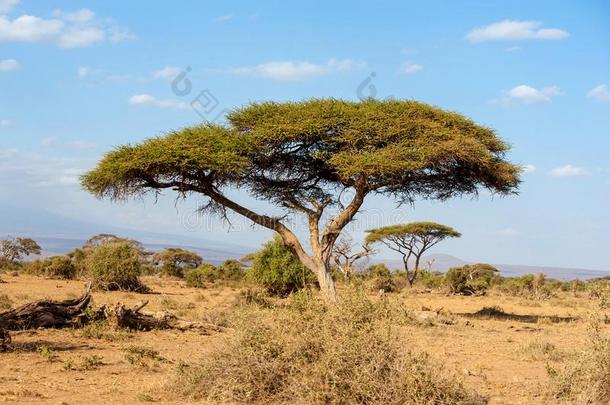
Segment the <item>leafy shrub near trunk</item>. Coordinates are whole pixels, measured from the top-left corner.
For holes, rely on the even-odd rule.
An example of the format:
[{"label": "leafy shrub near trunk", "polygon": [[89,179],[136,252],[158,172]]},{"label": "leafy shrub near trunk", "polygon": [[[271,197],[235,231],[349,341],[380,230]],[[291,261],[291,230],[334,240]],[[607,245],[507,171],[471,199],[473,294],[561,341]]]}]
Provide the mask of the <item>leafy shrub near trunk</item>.
[{"label": "leafy shrub near trunk", "polygon": [[291,304],[285,307],[266,308],[259,306],[247,306],[238,311],[233,322],[236,332],[226,343],[205,356],[201,363],[181,366],[171,392],[181,399],[215,403],[316,404],[480,404],[486,401],[464,388],[462,384],[447,373],[425,353],[413,353],[405,350],[395,330],[397,320],[393,319],[385,304],[375,304],[359,293],[344,293],[339,303],[326,305],[301,292],[296,294]]},{"label": "leafy shrub near trunk", "polygon": [[87,253],[85,260],[87,272],[95,287],[106,290],[120,290],[144,292],[148,289],[142,284],[139,278],[142,270],[142,265],[140,259],[140,252],[131,243],[120,241],[116,242],[104,243]]},{"label": "leafy shrub near trunk", "polygon": [[271,241],[267,242],[261,249],[255,253],[251,267],[248,269],[246,277],[249,281],[266,289],[268,293],[274,295],[285,296],[315,283],[315,277],[311,271],[303,266],[299,260],[285,247],[278,236]]}]

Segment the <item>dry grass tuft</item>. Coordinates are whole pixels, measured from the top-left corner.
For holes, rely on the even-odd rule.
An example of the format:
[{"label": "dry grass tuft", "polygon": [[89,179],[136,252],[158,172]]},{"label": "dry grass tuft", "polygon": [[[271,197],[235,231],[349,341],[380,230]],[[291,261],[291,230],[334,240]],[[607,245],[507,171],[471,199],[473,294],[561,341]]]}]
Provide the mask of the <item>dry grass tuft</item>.
[{"label": "dry grass tuft", "polygon": [[599,318],[591,321],[588,345],[570,362],[562,370],[556,370],[552,368],[547,368],[552,379],[554,397],[585,404],[610,404],[610,335],[603,332],[603,323]]},{"label": "dry grass tuft", "polygon": [[284,307],[268,308],[250,305],[237,310],[233,325],[237,331],[226,344],[204,358],[200,364],[180,366],[178,376],[172,385],[173,392],[182,399],[199,400],[226,403],[254,403],[405,404],[479,404],[487,401],[463,388],[461,383],[445,373],[428,355],[408,352],[400,344],[393,325],[393,313],[384,302],[374,304],[361,293],[343,294],[341,302],[335,305],[325,305],[303,292],[293,296],[291,304]]},{"label": "dry grass tuft", "polygon": [[0,311],[10,310],[12,308],[13,302],[7,294],[0,294]]}]

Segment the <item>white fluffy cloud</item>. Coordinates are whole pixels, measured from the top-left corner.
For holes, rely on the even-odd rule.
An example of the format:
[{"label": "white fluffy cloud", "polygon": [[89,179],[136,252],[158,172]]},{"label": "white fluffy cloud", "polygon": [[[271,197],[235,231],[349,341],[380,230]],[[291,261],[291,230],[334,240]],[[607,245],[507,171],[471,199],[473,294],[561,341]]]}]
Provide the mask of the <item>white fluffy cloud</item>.
[{"label": "white fluffy cloud", "polygon": [[567,177],[584,176],[589,174],[589,172],[582,168],[574,166],[569,164],[553,169],[548,173],[552,176],[557,177]]},{"label": "white fluffy cloud", "polygon": [[159,99],[151,95],[147,94],[142,94],[138,95],[135,95],[129,98],[128,102],[132,105],[145,106],[152,106],[160,108],[173,109],[187,109],[190,107],[187,103],[171,99]]},{"label": "white fluffy cloud", "polygon": [[10,120],[6,119],[0,119],[0,128],[4,128],[9,127],[13,124],[12,123]]},{"label": "white fluffy cloud", "polygon": [[78,175],[84,172],[83,167],[90,167],[94,162],[87,159],[55,158],[33,153],[25,153],[14,148],[12,149],[0,149],[0,184],[7,185],[14,185],[23,188],[31,188],[38,189],[42,187],[48,187],[62,185],[73,185],[78,183]]},{"label": "white fluffy cloud", "polygon": [[63,48],[69,48],[86,47],[105,40],[109,40],[114,42],[129,38],[130,34],[126,30],[119,27],[109,19],[98,20],[90,9],[82,9],[74,12],[64,12],[60,10],[53,11],[52,18],[47,19],[30,15],[23,15],[14,19],[4,16],[0,16],[0,42],[32,42],[51,43]]},{"label": "white fluffy cloud", "polygon": [[588,92],[587,96],[601,102],[606,102],[610,101],[610,89],[608,89],[607,85],[603,84],[595,87]]},{"label": "white fluffy cloud", "polygon": [[527,164],[522,167],[523,171],[523,173],[531,173],[535,172],[537,168],[533,165],[531,164]]},{"label": "white fluffy cloud", "polygon": [[28,15],[24,15],[12,20],[5,16],[0,16],[0,41],[9,42],[49,42],[55,40],[61,33],[65,25],[62,21],[55,19],[44,19],[34,16]]},{"label": "white fluffy cloud", "polygon": [[290,61],[270,62],[250,67],[243,67],[228,69],[228,73],[239,75],[258,76],[270,79],[282,81],[299,81],[334,73],[342,73],[364,67],[366,63],[354,61],[350,59],[329,59],[326,63],[318,64],[302,61]]},{"label": "white fluffy cloud", "polygon": [[227,15],[222,15],[215,18],[214,21],[220,23],[229,21],[233,19],[235,15],[231,14],[225,14]]},{"label": "white fluffy cloud", "polygon": [[527,85],[519,85],[509,90],[504,100],[505,102],[516,101],[525,104],[529,104],[547,102],[551,101],[551,98],[561,94],[560,87],[556,86],[547,87],[540,89]]},{"label": "white fluffy cloud", "polygon": [[153,78],[158,79],[173,80],[182,70],[181,68],[172,66],[167,66],[154,72],[153,73]]},{"label": "white fluffy cloud", "polygon": [[20,0],[0,0],[0,14],[4,14],[9,12],[16,6],[20,3]]},{"label": "white fluffy cloud", "polygon": [[15,59],[6,59],[4,60],[0,60],[0,71],[11,71],[19,69],[20,65]]},{"label": "white fluffy cloud", "polygon": [[568,32],[564,30],[556,28],[542,28],[542,23],[535,21],[526,21],[504,20],[485,26],[476,28],[469,32],[465,37],[471,42],[502,41],[512,41],[536,39],[541,40],[557,40],[565,38],[569,36]]},{"label": "white fluffy cloud", "polygon": [[406,63],[402,64],[399,70],[399,73],[405,75],[411,75],[416,73],[422,70],[425,67],[422,65],[410,62],[404,62]]},{"label": "white fluffy cloud", "polygon": [[77,71],[77,75],[79,78],[83,78],[89,75],[90,73],[90,69],[86,67],[78,67]]}]

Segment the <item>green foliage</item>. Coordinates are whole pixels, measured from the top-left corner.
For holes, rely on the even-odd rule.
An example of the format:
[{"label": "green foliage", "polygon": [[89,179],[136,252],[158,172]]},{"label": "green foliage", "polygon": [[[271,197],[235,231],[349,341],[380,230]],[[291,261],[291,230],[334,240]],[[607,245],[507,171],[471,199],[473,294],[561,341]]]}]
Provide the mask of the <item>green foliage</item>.
[{"label": "green foliage", "polygon": [[2,258],[0,258],[0,272],[14,272],[22,270],[23,266],[22,263],[10,261],[6,259]]},{"label": "green foliage", "polygon": [[88,252],[85,260],[86,264],[87,273],[96,287],[106,290],[122,290],[143,292],[147,289],[139,280],[142,267],[140,260],[140,251],[128,242],[110,242],[101,245]]},{"label": "green foliage", "polygon": [[412,223],[392,225],[375,229],[367,230],[366,242],[372,243],[395,238],[399,239],[420,240],[428,237],[431,241],[442,240],[451,237],[460,237],[461,233],[448,226],[432,222],[415,222]]},{"label": "green foliage", "polygon": [[398,289],[391,272],[385,264],[379,263],[380,264],[371,265],[360,274],[360,277],[364,278],[372,291],[377,292],[381,290],[385,292],[396,292]]},{"label": "green foliage", "polygon": [[370,190],[382,190],[395,194],[400,200],[411,200],[416,196],[445,199],[455,195],[476,192],[478,186],[484,186],[500,193],[511,193],[518,185],[520,168],[505,161],[504,156],[509,148],[491,129],[478,125],[462,115],[411,100],[370,100],[355,102],[332,99],[314,99],[300,102],[275,103],[271,102],[256,103],[229,113],[229,126],[207,124],[184,129],[134,145],[123,146],[107,154],[97,167],[82,177],[83,187],[97,196],[118,199],[141,194],[156,188],[176,187],[176,183],[186,185],[180,190],[208,193],[203,184],[222,186],[231,184],[249,187],[256,195],[278,202],[290,200],[296,195],[315,197],[332,196],[334,201],[339,197],[329,191],[339,185],[352,186],[354,177],[366,179]]},{"label": "green foliage", "polygon": [[432,271],[423,270],[419,273],[417,284],[423,287],[432,289],[436,289],[440,288],[444,285],[445,281],[445,277],[444,277],[443,273]]},{"label": "green foliage", "polygon": [[486,402],[468,390],[427,354],[407,351],[396,329],[397,320],[388,315],[388,308],[383,303],[374,303],[361,293],[348,293],[335,305],[324,306],[303,291],[294,294],[289,305],[272,309],[255,305],[245,306],[235,312],[233,325],[235,333],[196,364],[180,367],[173,387],[180,400],[209,403],[294,404],[478,404]]},{"label": "green foliage", "polygon": [[77,271],[76,267],[70,258],[66,256],[55,256],[44,259],[40,259],[27,264],[25,268],[28,273],[29,273],[54,279],[73,279],[76,277]]},{"label": "green foliage", "polygon": [[237,260],[232,259],[228,259],[220,265],[217,269],[218,273],[218,277],[223,280],[232,281],[238,281],[244,278],[245,272],[245,265],[241,262]]},{"label": "green foliage", "polygon": [[470,295],[477,295],[484,294],[490,286],[495,274],[499,270],[488,264],[475,264],[473,265],[466,265],[462,267],[449,269],[445,276],[445,282],[451,293],[455,294]]},{"label": "green foliage", "polygon": [[314,283],[315,278],[311,271],[304,267],[300,262],[283,244],[278,236],[271,241],[267,242],[255,255],[253,262],[246,274],[248,280],[266,289],[270,294],[284,296]]},{"label": "green foliage", "polygon": [[164,250],[156,253],[153,255],[153,262],[158,266],[160,266],[160,274],[173,277],[184,277],[184,270],[195,268],[200,265],[201,265],[203,260],[201,256],[193,252],[179,248],[168,248]]},{"label": "green foliage", "polygon": [[33,239],[20,237],[14,238],[10,237],[0,241],[0,260],[12,263],[20,261],[25,257],[33,254],[38,255],[41,253],[41,248]]},{"label": "green foliage", "polygon": [[[424,253],[445,239],[450,238],[461,237],[460,233],[448,226],[432,222],[415,222],[413,223],[392,225],[375,229],[367,230],[367,235],[365,240],[367,244],[382,243],[391,249],[398,252],[402,255],[407,281],[412,286],[415,282],[418,275],[421,257]],[[409,267],[409,261],[413,259],[415,260],[413,271]]]},{"label": "green foliage", "polygon": [[555,292],[559,285],[553,282],[549,282],[544,274],[542,273],[537,275],[527,274],[519,277],[509,278],[503,280],[494,287],[498,290],[503,293],[511,295],[524,297],[528,298],[543,299],[551,297]]},{"label": "green foliage", "polygon": [[185,273],[185,279],[187,287],[203,288],[207,284],[215,282],[218,278],[218,272],[217,268],[213,264],[205,263],[194,269],[188,270]]}]

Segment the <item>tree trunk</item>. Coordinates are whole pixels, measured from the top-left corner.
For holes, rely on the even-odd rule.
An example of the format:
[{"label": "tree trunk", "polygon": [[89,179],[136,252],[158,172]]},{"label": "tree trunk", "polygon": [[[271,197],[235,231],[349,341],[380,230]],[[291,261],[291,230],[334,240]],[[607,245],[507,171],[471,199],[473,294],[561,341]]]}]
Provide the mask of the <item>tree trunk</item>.
[{"label": "tree trunk", "polygon": [[336,292],[335,283],[333,279],[328,265],[321,264],[317,266],[314,272],[316,274],[320,288],[322,292],[326,298],[333,302],[337,302],[337,297]]}]

